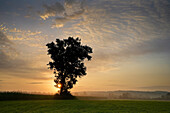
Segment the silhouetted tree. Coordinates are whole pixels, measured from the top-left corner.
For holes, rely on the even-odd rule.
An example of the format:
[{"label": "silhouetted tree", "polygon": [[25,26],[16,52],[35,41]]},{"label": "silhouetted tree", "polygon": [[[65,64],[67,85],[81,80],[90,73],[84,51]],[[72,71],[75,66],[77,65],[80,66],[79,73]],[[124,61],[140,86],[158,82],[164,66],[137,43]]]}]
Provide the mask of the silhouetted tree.
[{"label": "silhouetted tree", "polygon": [[86,67],[85,67],[83,62],[85,58],[86,59],[91,60],[92,57],[88,54],[92,53],[92,48],[86,45],[85,46],[81,45],[81,39],[77,38],[75,39],[72,37],[70,37],[67,39],[59,40],[61,39],[56,39],[56,43],[52,42],[47,44],[46,46],[48,47],[48,55],[50,55],[52,60],[46,65],[49,65],[49,69],[54,70],[55,77],[56,77],[54,81],[55,83],[60,85],[60,95],[62,95],[69,94],[68,88],[69,89],[73,88],[73,85],[76,84],[77,80],[77,77],[82,77],[80,76],[86,75]]}]

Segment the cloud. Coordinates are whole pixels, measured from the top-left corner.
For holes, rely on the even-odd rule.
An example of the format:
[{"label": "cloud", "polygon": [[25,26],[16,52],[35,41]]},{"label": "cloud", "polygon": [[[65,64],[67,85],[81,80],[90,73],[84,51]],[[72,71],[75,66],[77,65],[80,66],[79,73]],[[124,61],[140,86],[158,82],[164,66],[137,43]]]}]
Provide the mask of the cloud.
[{"label": "cloud", "polygon": [[0,65],[0,69],[2,73],[2,70],[7,69],[7,70],[14,66],[15,68],[15,63],[18,61],[14,60],[17,56],[18,54],[14,47],[14,43],[11,42],[4,33],[0,31],[0,58],[1,60]]},{"label": "cloud", "polygon": [[42,33],[41,31],[37,31],[33,32],[29,30],[25,31],[27,30],[16,29],[18,28],[12,28],[14,29],[9,29],[9,32],[12,33],[21,33],[19,35],[23,33],[27,34],[28,35],[38,35]]},{"label": "cloud", "polygon": [[[21,78],[33,79],[40,80],[51,80],[53,75],[51,71],[47,69],[46,63],[48,62],[48,56],[46,56],[46,51],[45,46],[46,42],[44,43],[45,38],[43,37],[47,37],[47,35],[43,35],[42,37],[42,32],[40,31],[25,30],[17,28],[15,28],[12,26],[8,28],[5,27],[5,25],[1,25],[0,28],[2,28],[0,32],[0,57],[1,61],[0,62],[0,76],[2,77],[9,76],[7,77],[13,76]],[[41,54],[45,54],[45,55],[42,56]]]},{"label": "cloud", "polygon": [[45,20],[50,17],[52,17],[58,15],[64,15],[61,13],[64,13],[65,9],[63,5],[61,3],[57,2],[53,5],[51,5],[49,6],[45,4],[42,6],[45,8],[45,12],[39,16],[41,17],[41,18]]},{"label": "cloud", "polygon": [[39,40],[41,38],[42,41],[42,36],[39,36],[43,33],[40,31],[34,31],[28,30],[24,30],[17,28],[13,27],[15,28],[9,28],[11,27],[7,28],[5,25],[1,24],[3,25],[0,25],[0,29],[2,33],[3,32],[7,34],[8,35],[8,39],[11,40],[15,40],[19,41],[24,40]]},{"label": "cloud", "polygon": [[0,44],[3,45],[10,45],[12,43],[1,30],[0,33]]},{"label": "cloud", "polygon": [[8,39],[6,35],[2,32],[0,30],[0,60],[1,58],[0,66],[2,69],[5,65],[3,64],[11,61],[9,60],[11,60],[17,56],[18,54],[15,48],[14,47],[15,44]]},{"label": "cloud", "polygon": [[34,35],[32,36],[37,35],[38,35],[42,33],[43,32],[39,31],[31,32],[29,29],[28,31],[28,35]]},{"label": "cloud", "polygon": [[4,31],[4,32],[8,31],[8,29],[5,25],[4,27],[4,24],[1,24],[0,27],[0,31]]},{"label": "cloud", "polygon": [[[101,0],[97,1],[93,0],[94,1],[86,1],[86,9],[81,16],[80,22],[76,22],[72,24],[63,30],[62,31],[62,37],[73,36],[79,36],[83,42],[93,47],[94,49],[94,53],[93,57],[92,64],[89,63],[90,67],[96,68],[97,66],[99,70],[114,69],[118,67],[119,63],[123,61],[128,61],[129,57],[136,57],[140,55],[143,55],[155,53],[170,53],[169,48],[170,48],[169,43],[170,39],[169,35],[170,23],[168,20],[170,20],[170,14],[169,16],[170,6],[169,8],[170,2],[167,0],[163,1],[159,0],[141,0],[143,1],[133,0],[122,1],[114,0]],[[64,23],[66,20],[60,23]]]},{"label": "cloud", "polygon": [[137,87],[141,89],[154,90],[170,90],[170,86],[147,86],[145,87]]},{"label": "cloud", "polygon": [[48,5],[44,4],[43,6],[45,10],[44,12],[40,14],[40,17],[45,20],[49,18],[50,17],[55,17],[54,22],[52,26],[52,28],[56,27],[60,28],[58,27],[63,27],[65,23],[69,22],[73,20],[77,20],[79,16],[83,14],[85,10],[83,5],[84,3],[84,1],[76,0],[64,0],[66,1],[62,4],[58,2],[57,2],[53,5]]},{"label": "cloud", "polygon": [[[27,57],[23,56],[26,54],[21,54],[21,51],[16,50],[17,46],[16,43],[15,43],[8,39],[6,35],[2,32],[0,30],[0,60],[1,58],[0,65],[0,72],[1,77],[6,76],[13,76],[18,77],[31,79],[44,80],[51,80],[52,78],[50,75],[50,71],[48,71],[45,62],[43,66],[38,66],[37,63],[40,59],[41,58],[36,58],[39,56],[33,57],[35,56],[30,56],[32,57],[28,58],[29,54],[29,52],[25,50]],[[24,48],[24,46],[21,47]]]},{"label": "cloud", "polygon": [[19,33],[23,32],[19,29],[15,28],[11,29],[10,28],[10,32]]},{"label": "cloud", "polygon": [[7,58],[11,59],[16,57],[17,55],[17,50],[16,52],[15,48],[11,47],[15,44],[13,43],[8,39],[4,33],[0,31],[0,60],[1,58],[0,66],[3,66],[3,63],[8,61],[7,60],[6,58]]},{"label": "cloud", "polygon": [[[57,37],[65,38],[69,36],[78,36],[82,39],[83,43],[85,43],[93,48],[94,52],[92,61],[88,63],[89,69],[93,70],[106,71],[112,70],[119,69],[119,63],[123,61],[128,61],[128,57],[136,57],[141,55],[164,52],[165,53],[169,53],[169,44],[170,39],[169,35],[170,23],[170,17],[169,13],[170,9],[169,7],[170,3],[168,0],[144,0],[140,1],[136,0],[128,0],[124,1],[112,0],[85,0],[66,0],[63,2],[56,2],[55,4],[49,5],[45,4],[43,5],[44,11],[39,15],[43,20],[52,19],[53,23],[52,27],[64,27],[61,31],[60,28],[57,32]],[[11,40],[23,42],[21,41],[26,40],[32,42],[27,44],[34,47],[41,47],[38,45],[43,39],[38,38],[42,34],[40,31],[32,32],[34,31],[24,30],[15,28],[11,29],[11,33],[14,33],[15,35],[8,34],[8,38]],[[38,41],[31,41],[32,40],[40,40]],[[4,26],[0,28],[5,29]],[[24,47],[28,49],[28,46]],[[24,42],[24,46],[26,45]],[[4,55],[6,54],[4,51]]]},{"label": "cloud", "polygon": [[43,84],[43,82],[30,82],[32,83],[27,83],[30,84]]}]

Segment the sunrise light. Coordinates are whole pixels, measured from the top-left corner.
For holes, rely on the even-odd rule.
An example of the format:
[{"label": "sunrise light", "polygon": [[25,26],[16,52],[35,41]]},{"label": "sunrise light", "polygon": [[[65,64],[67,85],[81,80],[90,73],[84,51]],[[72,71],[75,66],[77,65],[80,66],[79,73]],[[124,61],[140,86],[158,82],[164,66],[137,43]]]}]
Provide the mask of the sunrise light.
[{"label": "sunrise light", "polygon": [[58,86],[56,87],[61,88],[62,85],[60,83],[56,85]]}]

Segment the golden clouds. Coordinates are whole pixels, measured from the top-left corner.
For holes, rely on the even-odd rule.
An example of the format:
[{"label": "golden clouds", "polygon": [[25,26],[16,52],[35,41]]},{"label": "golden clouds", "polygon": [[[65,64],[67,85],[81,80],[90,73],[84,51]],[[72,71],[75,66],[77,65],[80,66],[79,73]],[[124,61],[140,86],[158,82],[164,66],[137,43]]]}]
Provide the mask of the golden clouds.
[{"label": "golden clouds", "polygon": [[51,14],[47,13],[48,14],[44,13],[46,14],[41,14],[40,17],[44,20],[45,20],[52,16],[55,16],[55,14]]},{"label": "golden clouds", "polygon": [[17,33],[21,33],[22,31],[20,29],[14,28],[9,30],[11,32]]},{"label": "golden clouds", "polygon": [[149,1],[145,0],[141,1],[128,1],[106,0],[101,0],[97,1],[86,1],[83,14],[81,14],[80,18],[72,23],[72,19],[66,21],[70,23],[68,27],[63,30],[63,37],[79,35],[82,39],[82,41],[87,43],[94,48],[94,58],[96,58],[96,61],[92,61],[91,69],[95,68],[99,70],[109,70],[113,69],[113,70],[119,66],[119,63],[127,61],[131,57],[136,57],[140,55],[143,55],[162,52],[165,51],[169,54],[169,45],[168,43],[170,39],[169,36],[170,23],[166,20],[170,19],[169,14],[170,9],[168,6],[169,2],[167,0],[163,1],[159,0],[155,1],[153,0]]},{"label": "golden clouds", "polygon": [[40,14],[40,17],[45,20],[50,17],[58,15],[64,15],[62,14],[65,10],[64,7],[61,3],[57,2],[54,4],[49,6],[49,5],[44,4],[43,6],[45,9],[44,13]]},{"label": "golden clouds", "polygon": [[76,0],[78,1],[72,0],[67,0],[62,4],[58,2],[54,3],[56,4],[50,5],[46,5],[46,4],[43,6],[45,10],[44,12],[40,14],[40,17],[44,20],[48,19],[50,17],[55,17],[55,19],[53,19],[54,22],[51,28],[55,28],[55,27],[59,28],[64,26],[65,24],[65,23],[69,22],[73,20],[77,20],[79,16],[83,14],[85,10],[83,5],[84,3],[84,1],[82,1]]},{"label": "golden clouds", "polygon": [[16,28],[7,28],[1,25],[0,27],[1,31],[5,32],[8,36],[9,39],[12,40],[21,40],[19,41],[24,40],[33,40],[38,38],[34,38],[37,36],[42,37],[39,35],[43,32],[39,31],[36,31],[34,32],[30,30],[23,30]]}]

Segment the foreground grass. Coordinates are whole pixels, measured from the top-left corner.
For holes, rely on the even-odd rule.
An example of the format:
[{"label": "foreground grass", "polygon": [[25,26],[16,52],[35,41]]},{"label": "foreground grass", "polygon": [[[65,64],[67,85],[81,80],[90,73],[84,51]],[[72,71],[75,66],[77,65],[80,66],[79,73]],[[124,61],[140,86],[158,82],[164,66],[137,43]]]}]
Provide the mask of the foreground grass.
[{"label": "foreground grass", "polygon": [[168,101],[148,101],[120,100],[36,100],[30,101],[0,101],[0,113],[58,113],[78,113],[82,112],[95,113],[170,113],[170,102]]}]

